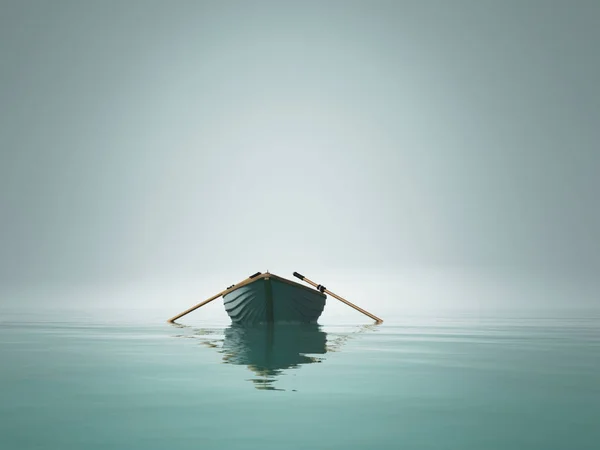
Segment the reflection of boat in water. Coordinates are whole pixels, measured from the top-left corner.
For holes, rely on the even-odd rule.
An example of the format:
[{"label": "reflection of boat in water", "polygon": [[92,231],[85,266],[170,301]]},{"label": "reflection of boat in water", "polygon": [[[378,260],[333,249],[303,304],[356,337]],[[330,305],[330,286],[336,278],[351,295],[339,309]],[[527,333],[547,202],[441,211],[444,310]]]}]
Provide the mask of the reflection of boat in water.
[{"label": "reflection of boat in water", "polygon": [[231,364],[245,365],[261,378],[252,380],[258,389],[274,389],[272,384],[285,369],[296,368],[300,365],[321,362],[322,359],[311,355],[324,355],[327,351],[327,335],[317,324],[269,324],[249,326],[232,325],[226,329],[222,348],[223,362]]},{"label": "reflection of boat in water", "polygon": [[202,345],[218,350],[223,356],[223,363],[247,366],[258,377],[251,379],[257,389],[280,390],[273,385],[287,369],[297,369],[302,365],[325,361],[325,354],[329,352],[337,352],[355,335],[375,329],[376,325],[361,326],[353,331],[346,330],[327,334],[319,324],[287,324],[267,323],[255,325],[243,325],[233,324],[224,329],[207,328],[197,329],[179,325],[182,330],[189,329],[192,333],[183,333],[176,336],[181,337],[199,339]]}]

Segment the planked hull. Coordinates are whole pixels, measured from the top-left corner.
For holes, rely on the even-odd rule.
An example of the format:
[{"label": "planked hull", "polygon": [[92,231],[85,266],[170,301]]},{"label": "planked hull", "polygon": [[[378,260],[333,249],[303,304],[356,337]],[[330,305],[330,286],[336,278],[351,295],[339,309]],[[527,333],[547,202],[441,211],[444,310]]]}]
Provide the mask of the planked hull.
[{"label": "planked hull", "polygon": [[323,311],[325,304],[326,295],[316,290],[271,274],[262,274],[254,279],[251,283],[246,284],[230,292],[223,296],[225,308],[233,323],[240,324],[279,323],[283,322],[298,323],[315,323]]}]

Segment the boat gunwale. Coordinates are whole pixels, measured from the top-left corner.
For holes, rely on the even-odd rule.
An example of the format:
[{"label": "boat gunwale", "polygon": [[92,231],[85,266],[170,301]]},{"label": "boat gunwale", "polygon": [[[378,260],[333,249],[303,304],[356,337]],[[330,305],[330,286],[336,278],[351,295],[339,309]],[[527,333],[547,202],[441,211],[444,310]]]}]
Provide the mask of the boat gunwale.
[{"label": "boat gunwale", "polygon": [[328,298],[325,294],[316,289],[309,287],[288,279],[267,272],[259,275],[251,279],[245,281],[231,288],[231,290],[223,294],[223,298],[233,292],[240,288],[251,284],[259,280],[271,278],[284,283],[297,287],[301,288],[312,293],[315,293],[324,298]]}]

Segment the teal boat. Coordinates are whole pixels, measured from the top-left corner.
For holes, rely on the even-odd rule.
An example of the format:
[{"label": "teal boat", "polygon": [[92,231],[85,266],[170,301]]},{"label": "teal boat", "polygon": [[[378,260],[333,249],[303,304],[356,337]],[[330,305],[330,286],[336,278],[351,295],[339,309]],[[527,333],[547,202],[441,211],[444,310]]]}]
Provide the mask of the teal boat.
[{"label": "teal boat", "polygon": [[380,324],[383,320],[330,291],[322,285],[310,280],[297,272],[293,272],[294,276],[314,287],[313,289],[270,273],[257,272],[246,279],[236,284],[171,318],[167,322],[172,323],[189,313],[223,296],[225,308],[233,323],[247,325],[266,323],[316,323],[324,308],[327,294],[371,318]]},{"label": "teal boat", "polygon": [[326,299],[325,294],[317,290],[269,273],[255,275],[244,282],[232,287],[223,296],[225,309],[234,324],[285,323],[316,323],[324,308]]}]

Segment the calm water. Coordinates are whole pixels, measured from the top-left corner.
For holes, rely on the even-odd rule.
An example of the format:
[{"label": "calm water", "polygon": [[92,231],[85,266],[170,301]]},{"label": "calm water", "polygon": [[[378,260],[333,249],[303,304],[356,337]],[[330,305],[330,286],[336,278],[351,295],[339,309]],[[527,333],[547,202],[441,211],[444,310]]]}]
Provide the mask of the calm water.
[{"label": "calm water", "polygon": [[172,326],[153,319],[131,322],[84,317],[79,313],[67,311],[60,315],[5,314],[0,319],[0,449],[13,449],[271,449],[595,449],[600,448],[600,316],[579,314],[544,317],[533,314],[486,316],[469,314],[448,316],[425,315],[388,320],[381,326],[335,324],[242,328],[207,321],[193,326]]}]

